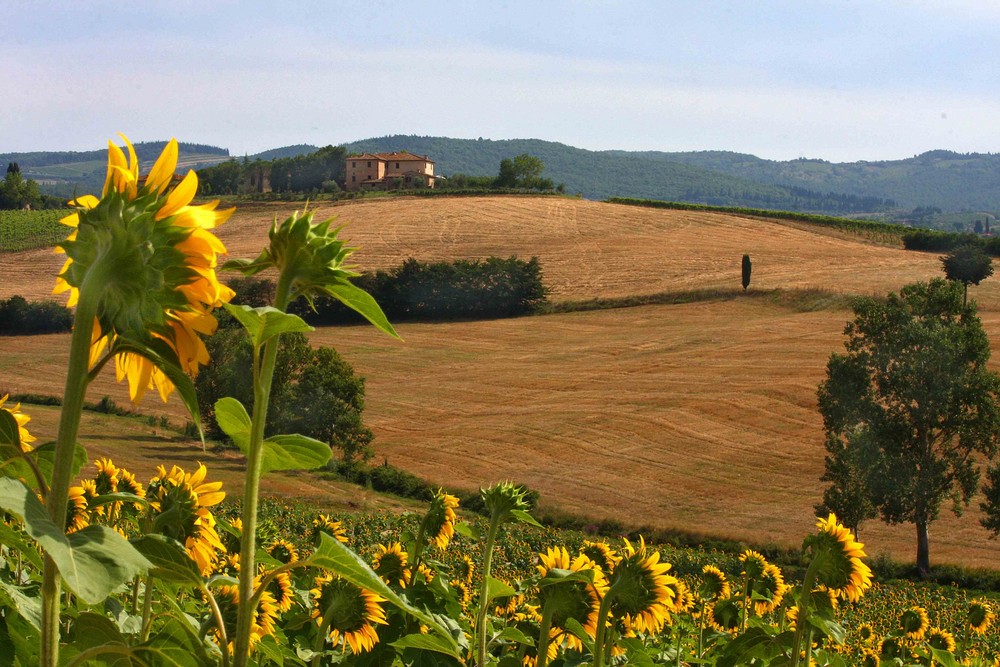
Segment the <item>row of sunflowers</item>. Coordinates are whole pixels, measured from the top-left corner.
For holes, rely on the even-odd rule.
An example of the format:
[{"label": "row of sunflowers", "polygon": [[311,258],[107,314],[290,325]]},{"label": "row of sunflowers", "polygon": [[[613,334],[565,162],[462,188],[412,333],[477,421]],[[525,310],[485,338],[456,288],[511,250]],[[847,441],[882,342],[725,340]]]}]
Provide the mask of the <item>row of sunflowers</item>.
[{"label": "row of sunflowers", "polygon": [[[439,491],[419,519],[381,532],[376,539],[353,543],[344,523],[320,514],[306,524],[262,514],[259,479],[271,471],[319,468],[331,458],[327,444],[298,435],[264,435],[279,336],[310,329],[301,319],[286,312],[292,300],[326,295],[336,298],[388,335],[397,335],[372,298],[349,282],[356,274],[344,264],[351,253],[331,224],[297,212],[270,229],[269,244],[255,260],[231,260],[224,267],[250,276],[267,270],[278,274],[274,306],[258,308],[229,304],[234,293],[218,280],[218,257],[227,251],[212,231],[232,214],[215,203],[193,204],[198,179],[192,171],[174,186],[178,144],[172,140],[144,179],[128,139],[127,153],[109,141],[108,173],[101,197],[78,197],[64,222],[74,230],[58,249],[68,257],[55,285],[76,309],[57,441],[37,445],[21,406],[0,402],[0,665],[92,665],[485,665],[752,664],[995,664],[991,605],[975,599],[949,625],[934,624],[923,606],[885,607],[886,615],[899,617],[895,627],[848,623],[874,588],[862,544],[830,514],[803,543],[803,575],[790,584],[781,568],[749,549],[728,569],[709,562],[687,573],[674,570],[662,550],[638,541],[566,541],[536,525],[521,487],[505,482],[481,490],[485,519],[459,522],[457,498]],[[80,413],[89,383],[110,363],[136,402],[153,389],[164,399],[176,392],[199,424],[192,377],[209,360],[202,337],[214,333],[219,306],[241,323],[252,345],[254,402],[249,408],[229,397],[214,405],[218,425],[246,456],[246,479],[238,508],[218,514],[226,494],[203,465],[192,471],[164,465],[144,484],[106,458],[88,468],[86,448],[77,442]],[[538,530],[531,550],[507,549],[518,525]]]}]

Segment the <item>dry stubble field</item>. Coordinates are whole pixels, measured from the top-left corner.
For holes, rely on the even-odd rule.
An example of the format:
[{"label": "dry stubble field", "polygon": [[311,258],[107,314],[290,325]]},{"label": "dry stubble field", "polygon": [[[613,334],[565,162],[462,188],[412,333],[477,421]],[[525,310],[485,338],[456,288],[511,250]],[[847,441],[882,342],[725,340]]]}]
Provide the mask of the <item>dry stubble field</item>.
[{"label": "dry stubble field", "polygon": [[[326,328],[313,333],[313,342],[334,345],[367,379],[366,423],[375,430],[378,455],[436,482],[470,488],[508,476],[540,490],[544,504],[596,517],[793,544],[812,528],[812,507],[821,494],[822,432],[814,395],[830,352],[842,350],[842,333],[849,311],[796,312],[763,298],[739,298],[673,306],[655,306],[484,322],[401,325],[402,344],[362,327]],[[755,261],[752,289],[820,287],[851,294],[876,294],[940,274],[938,257],[865,243],[825,230],[719,214],[657,210],[574,200],[524,197],[378,200],[319,207],[320,216],[336,214],[358,251],[355,261],[364,270],[391,267],[410,256],[425,260],[537,254],[554,300],[631,295],[738,285],[741,255],[747,251]],[[65,336],[10,339],[0,360],[0,388],[59,394]],[[949,513],[932,526],[932,560],[996,566],[998,544],[987,540],[972,511],[956,520]],[[17,292],[37,299],[47,292],[61,260],[45,251],[0,256],[3,276],[0,298]],[[246,206],[218,231],[233,256],[255,256],[272,218],[289,214],[292,204]],[[912,558],[913,538],[910,526],[888,529],[873,521],[862,530],[870,552]],[[974,290],[988,331],[1000,348],[1000,288],[990,280]],[[146,399],[144,411],[181,416],[180,406]],[[104,377],[91,395],[108,394],[123,402],[124,391]]]}]

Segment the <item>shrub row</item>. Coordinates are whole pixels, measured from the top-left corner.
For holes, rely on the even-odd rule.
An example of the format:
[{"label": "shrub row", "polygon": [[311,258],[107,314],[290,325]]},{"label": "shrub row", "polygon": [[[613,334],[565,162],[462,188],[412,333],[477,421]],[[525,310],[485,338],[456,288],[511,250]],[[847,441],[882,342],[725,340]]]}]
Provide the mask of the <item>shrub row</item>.
[{"label": "shrub row", "polygon": [[[526,261],[513,257],[506,259],[492,257],[482,260],[464,260],[430,263],[409,259],[395,269],[366,274],[355,279],[354,283],[372,295],[391,321],[423,320],[438,321],[511,317],[535,312],[546,300],[546,289],[542,282],[540,263],[536,257]],[[362,321],[359,316],[332,298],[322,298],[315,301],[315,312],[306,305],[299,305],[294,311],[312,324],[356,323]]]},{"label": "shrub row", "polygon": [[53,301],[29,302],[19,295],[15,295],[0,301],[0,335],[28,335],[66,332],[70,330],[73,319],[72,312],[67,308]]},{"label": "shrub row", "polygon": [[947,232],[925,229],[914,229],[903,236],[904,248],[911,250],[939,252],[948,252],[962,245],[976,245],[992,256],[1000,257],[1000,237],[982,237],[972,233]]}]

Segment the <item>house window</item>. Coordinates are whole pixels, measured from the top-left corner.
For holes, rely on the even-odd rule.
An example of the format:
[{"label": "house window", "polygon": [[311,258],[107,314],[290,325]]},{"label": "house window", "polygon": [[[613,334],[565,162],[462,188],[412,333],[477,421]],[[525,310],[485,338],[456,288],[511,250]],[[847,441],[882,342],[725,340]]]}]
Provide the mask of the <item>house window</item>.
[{"label": "house window", "polygon": [[399,162],[396,162],[395,164],[395,168],[398,169],[399,169]]},{"label": "house window", "polygon": [[372,164],[371,166],[371,161],[368,161],[367,163],[367,167],[370,168],[371,168]]},{"label": "house window", "polygon": [[356,162],[352,162],[352,168],[356,168]]},{"label": "house window", "polygon": [[356,175],[352,175],[352,182],[356,182]]}]

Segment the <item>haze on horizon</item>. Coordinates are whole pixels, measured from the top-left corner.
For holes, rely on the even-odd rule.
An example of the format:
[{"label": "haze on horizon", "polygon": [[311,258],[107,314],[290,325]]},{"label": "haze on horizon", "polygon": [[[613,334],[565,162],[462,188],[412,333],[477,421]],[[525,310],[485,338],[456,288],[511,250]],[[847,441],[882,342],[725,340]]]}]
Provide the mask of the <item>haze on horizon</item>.
[{"label": "haze on horizon", "polygon": [[677,1],[560,0],[538,4],[521,0],[405,6],[383,1],[329,3],[315,0],[288,5],[254,0],[150,4],[95,0],[71,3],[42,0],[0,6],[0,82],[7,93],[0,107],[0,152],[100,149],[121,130],[134,141],[179,140],[225,147],[237,156],[293,144],[337,144],[382,135],[405,134],[494,139],[537,138],[592,150],[729,150],[780,160],[808,157],[840,162],[900,159],[937,148],[965,152],[1000,152],[1000,67],[1000,3],[977,0],[762,0],[756,3],[717,0]]}]

